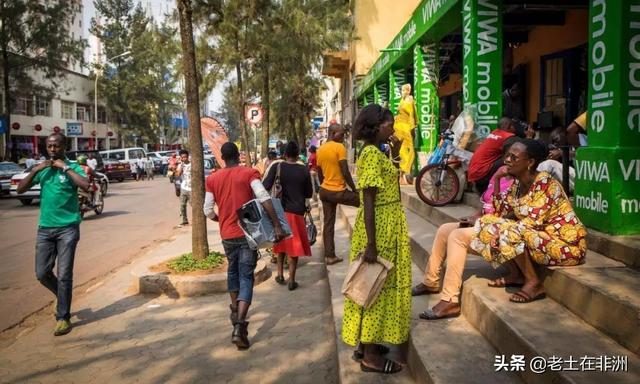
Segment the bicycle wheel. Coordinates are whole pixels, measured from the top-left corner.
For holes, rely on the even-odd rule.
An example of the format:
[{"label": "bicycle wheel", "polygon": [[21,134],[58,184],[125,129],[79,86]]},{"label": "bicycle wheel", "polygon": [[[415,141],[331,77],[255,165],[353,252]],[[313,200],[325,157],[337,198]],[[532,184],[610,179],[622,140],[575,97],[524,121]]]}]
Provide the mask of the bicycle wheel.
[{"label": "bicycle wheel", "polygon": [[418,175],[415,183],[416,191],[421,200],[427,204],[434,206],[443,206],[449,203],[455,199],[459,190],[459,180],[454,170],[450,166],[439,164],[432,164],[423,168]]}]

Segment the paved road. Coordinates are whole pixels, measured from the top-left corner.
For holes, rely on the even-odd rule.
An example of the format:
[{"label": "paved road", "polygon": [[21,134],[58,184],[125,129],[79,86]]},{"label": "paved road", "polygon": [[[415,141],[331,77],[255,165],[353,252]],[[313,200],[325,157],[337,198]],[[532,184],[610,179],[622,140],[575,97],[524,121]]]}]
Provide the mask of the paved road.
[{"label": "paved road", "polygon": [[[159,240],[166,239],[175,232],[174,226],[179,222],[178,201],[174,194],[172,185],[164,178],[160,177],[153,181],[112,183],[105,201],[105,209],[101,217],[89,212],[81,225],[81,237],[76,256],[74,276],[74,286],[85,285],[93,279],[102,276],[136,257],[141,250],[157,244]],[[34,270],[35,235],[39,212],[38,204],[25,208],[18,200],[2,198],[0,205],[0,331],[10,327],[23,319],[30,314],[46,306],[53,301],[53,296],[36,281]]]}]

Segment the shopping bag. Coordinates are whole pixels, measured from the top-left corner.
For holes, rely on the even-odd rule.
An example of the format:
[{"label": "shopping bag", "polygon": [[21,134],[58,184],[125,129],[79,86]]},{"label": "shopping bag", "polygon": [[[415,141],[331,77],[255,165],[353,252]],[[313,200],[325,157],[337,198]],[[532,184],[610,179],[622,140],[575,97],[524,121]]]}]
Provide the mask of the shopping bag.
[{"label": "shopping bag", "polygon": [[[256,198],[246,203],[236,212],[238,217],[239,224],[242,229],[251,249],[255,249],[268,248],[273,246],[275,242],[275,230],[271,221],[261,203]],[[277,217],[281,225],[285,238],[291,236],[292,232],[286,218],[284,210],[279,199],[271,198],[272,203]]]},{"label": "shopping bag", "polygon": [[362,251],[350,265],[344,282],[342,288],[343,295],[351,300],[365,309],[369,309],[374,304],[378,297],[386,280],[388,273],[395,266],[391,262],[378,256],[376,263],[367,263],[364,260]]}]

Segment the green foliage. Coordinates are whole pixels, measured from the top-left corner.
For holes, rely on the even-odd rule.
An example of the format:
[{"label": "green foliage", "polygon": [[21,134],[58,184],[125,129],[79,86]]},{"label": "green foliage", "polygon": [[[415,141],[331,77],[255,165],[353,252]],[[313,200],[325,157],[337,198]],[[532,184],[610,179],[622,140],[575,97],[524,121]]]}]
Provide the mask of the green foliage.
[{"label": "green foliage", "polygon": [[207,257],[201,260],[194,259],[192,253],[187,253],[167,263],[167,266],[173,271],[181,273],[202,270],[207,270],[216,268],[224,263],[225,257],[222,253],[213,251]]},{"label": "green foliage", "polygon": [[[69,1],[0,0],[0,78],[2,78],[2,93],[8,96],[4,100],[3,111],[9,123],[10,114],[17,92],[21,92],[27,96],[43,96],[49,98],[56,92],[61,92],[60,81],[65,77],[66,69],[72,69],[77,63],[81,68],[84,63],[84,50],[87,44],[80,36],[71,36],[70,26],[78,21],[76,17],[81,2]],[[36,78],[45,78],[49,83],[35,82]],[[7,130],[7,140],[11,133]]]},{"label": "green foliage", "polygon": [[[119,133],[126,135],[135,135],[150,143],[158,142],[160,136],[165,136],[167,143],[172,143],[168,138],[175,136],[173,130],[169,125],[170,118],[177,112],[182,110],[183,95],[177,91],[180,71],[179,55],[180,51],[177,35],[177,29],[168,19],[159,25],[151,18],[147,17],[140,4],[134,5],[133,0],[96,0],[95,4],[99,19],[92,20],[91,32],[102,40],[106,59],[118,57],[112,62],[106,61],[102,67],[96,67],[96,71],[101,71],[105,75],[99,79],[99,95],[106,100],[111,119],[127,129]],[[131,54],[121,57],[117,56],[127,51]]]},{"label": "green foliage", "polygon": [[245,83],[242,95],[237,95],[238,88],[227,87],[225,99],[233,101],[223,107],[235,109],[235,117],[241,114],[239,99],[261,101],[270,113],[270,122],[275,122],[274,131],[282,136],[304,140],[310,129],[310,120],[320,103],[319,94],[323,86],[320,73],[323,53],[328,50],[340,50],[345,48],[353,33],[353,27],[349,12],[349,0],[255,0],[239,1],[201,0],[196,2],[199,17],[194,21],[207,37],[206,55],[216,61],[228,78],[237,73],[238,63]]}]

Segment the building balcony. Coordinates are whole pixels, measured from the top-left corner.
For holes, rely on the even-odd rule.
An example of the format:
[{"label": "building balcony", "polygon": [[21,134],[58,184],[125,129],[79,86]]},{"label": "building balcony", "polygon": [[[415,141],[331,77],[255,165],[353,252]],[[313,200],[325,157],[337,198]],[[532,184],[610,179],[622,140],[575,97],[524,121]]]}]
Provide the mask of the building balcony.
[{"label": "building balcony", "polygon": [[342,78],[346,77],[349,71],[349,54],[347,50],[342,50],[340,51],[328,51],[323,54],[323,60],[322,73],[324,76],[328,76],[336,78]]}]

